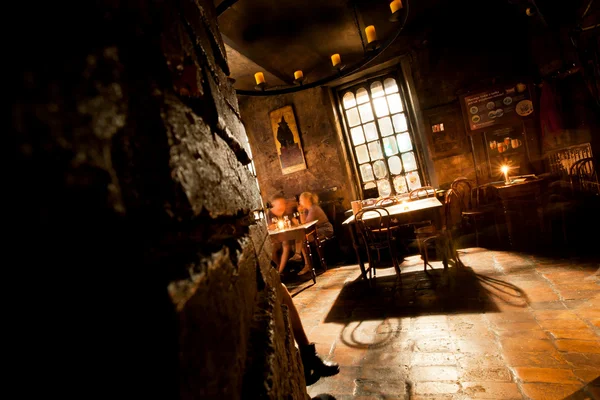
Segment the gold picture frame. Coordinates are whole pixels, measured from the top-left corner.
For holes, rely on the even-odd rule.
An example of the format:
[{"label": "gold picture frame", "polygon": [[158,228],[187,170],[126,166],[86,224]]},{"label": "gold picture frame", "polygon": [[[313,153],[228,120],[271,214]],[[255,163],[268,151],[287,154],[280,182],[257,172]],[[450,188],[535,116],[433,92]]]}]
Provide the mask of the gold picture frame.
[{"label": "gold picture frame", "polygon": [[289,174],[306,169],[306,164],[300,139],[298,128],[292,106],[289,105],[270,112],[270,117],[274,140],[278,157],[283,174]]}]

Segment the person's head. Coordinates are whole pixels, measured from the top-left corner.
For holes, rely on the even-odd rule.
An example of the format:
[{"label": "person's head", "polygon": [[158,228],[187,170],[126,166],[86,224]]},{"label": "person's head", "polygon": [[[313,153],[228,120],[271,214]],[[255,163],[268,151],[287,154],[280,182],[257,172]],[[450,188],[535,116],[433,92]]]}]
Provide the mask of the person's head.
[{"label": "person's head", "polygon": [[274,215],[284,215],[287,205],[286,199],[282,196],[280,195],[276,195],[278,196],[274,196],[271,200],[272,207],[271,209]]},{"label": "person's head", "polygon": [[306,209],[310,209],[313,204],[317,204],[318,203],[318,199],[316,195],[312,193],[308,192],[304,192],[300,195],[299,200],[299,202],[302,207]]}]

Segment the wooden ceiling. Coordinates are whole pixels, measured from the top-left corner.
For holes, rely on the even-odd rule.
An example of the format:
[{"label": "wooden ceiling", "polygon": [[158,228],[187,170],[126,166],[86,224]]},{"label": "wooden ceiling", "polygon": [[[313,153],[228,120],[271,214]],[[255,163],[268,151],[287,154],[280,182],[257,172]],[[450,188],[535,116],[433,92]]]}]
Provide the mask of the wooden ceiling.
[{"label": "wooden ceiling", "polygon": [[[315,81],[331,74],[330,54],[340,53],[344,62],[350,64],[364,57],[364,28],[368,25],[375,25],[380,40],[389,37],[397,30],[398,24],[389,22],[389,0],[215,0],[215,6],[224,10],[220,15],[218,21],[227,49],[228,60],[236,89],[252,90],[255,84],[254,73],[262,70],[270,87],[292,84],[294,71],[301,69],[308,81]],[[520,37],[528,34],[528,25],[532,25],[534,18],[525,17],[525,9],[532,6],[531,0],[410,0],[410,12],[408,22],[400,38],[388,52],[400,53],[422,43],[444,49],[457,48],[457,54],[465,48],[477,50],[478,46],[497,46],[500,51],[504,46],[509,50]],[[554,0],[537,0],[536,2],[549,24],[559,26],[580,11],[586,0],[573,0],[569,2],[558,2]]]}]

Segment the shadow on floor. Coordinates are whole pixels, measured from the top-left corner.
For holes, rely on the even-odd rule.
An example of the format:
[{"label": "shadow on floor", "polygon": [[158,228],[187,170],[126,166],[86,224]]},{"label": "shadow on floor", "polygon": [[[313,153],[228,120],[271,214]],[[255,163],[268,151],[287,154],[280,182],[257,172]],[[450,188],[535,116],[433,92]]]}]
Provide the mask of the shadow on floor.
[{"label": "shadow on floor", "polygon": [[368,283],[359,277],[353,282],[346,284],[326,317],[325,322],[346,323],[354,321],[377,320],[398,317],[412,317],[421,315],[482,313],[500,312],[496,302],[504,302],[516,307],[527,307],[527,299],[525,293],[515,285],[501,280],[476,274],[471,267],[464,266],[457,268],[429,270],[427,274],[421,269],[402,273],[401,281],[394,275],[380,276],[375,279],[374,287],[369,287]]}]

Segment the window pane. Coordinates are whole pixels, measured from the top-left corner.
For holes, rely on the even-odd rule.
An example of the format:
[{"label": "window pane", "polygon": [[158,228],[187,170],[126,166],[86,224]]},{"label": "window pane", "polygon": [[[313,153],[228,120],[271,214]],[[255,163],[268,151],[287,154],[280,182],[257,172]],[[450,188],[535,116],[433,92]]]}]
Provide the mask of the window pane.
[{"label": "window pane", "polygon": [[391,188],[390,184],[388,180],[378,180],[377,183],[378,191],[380,196],[389,196],[391,193]]},{"label": "window pane", "polygon": [[364,189],[371,189],[376,187],[376,184],[374,182],[370,182],[364,185]]},{"label": "window pane", "polygon": [[356,101],[353,93],[351,92],[347,92],[343,97],[343,101],[344,109],[347,109],[356,106]]},{"label": "window pane", "polygon": [[402,154],[402,159],[405,171],[417,170],[417,164],[413,152],[409,152],[407,153]]},{"label": "window pane", "polygon": [[388,159],[388,163],[390,171],[391,174],[396,175],[400,174],[402,171],[402,166],[400,160],[398,156],[393,156]]},{"label": "window pane", "polygon": [[395,130],[397,133],[406,131],[408,130],[407,125],[406,118],[404,114],[397,114],[393,116],[392,117],[393,123]]},{"label": "window pane", "polygon": [[396,139],[392,136],[393,137],[389,137],[383,138],[383,142],[385,154],[388,156],[390,156],[398,153],[397,145],[396,143]]},{"label": "window pane", "polygon": [[373,168],[375,176],[379,179],[384,178],[387,176],[387,169],[384,161],[380,160],[378,161],[377,161],[373,164]]},{"label": "window pane", "polygon": [[346,111],[346,114],[348,121],[349,126],[352,127],[360,124],[360,121],[358,112],[357,108],[353,108],[351,109]]},{"label": "window pane", "polygon": [[369,152],[372,160],[382,159],[383,157],[381,150],[380,143],[379,141],[373,141],[375,142],[368,143]]},{"label": "window pane", "polygon": [[368,102],[369,100],[369,96],[367,91],[365,88],[360,88],[356,93],[357,104],[362,104]]},{"label": "window pane", "polygon": [[355,148],[358,163],[361,164],[370,161],[370,159],[368,153],[367,146],[365,145],[360,145]]},{"label": "window pane", "polygon": [[384,85],[386,94],[389,94],[398,92],[398,87],[394,78],[388,78],[384,80]]},{"label": "window pane", "polygon": [[387,100],[389,105],[389,108],[391,113],[395,113],[403,111],[403,106],[399,95],[398,93],[387,96]]},{"label": "window pane", "polygon": [[363,144],[365,141],[363,133],[363,130],[361,126],[356,126],[358,127],[351,128],[351,133],[352,141],[355,146],[358,145]]},{"label": "window pane", "polygon": [[404,176],[398,176],[394,177],[393,182],[396,193],[400,194],[409,192],[408,191],[406,181]]},{"label": "window pane", "polygon": [[412,190],[422,187],[421,182],[417,171],[413,171],[406,174],[406,177],[408,181],[408,185],[410,190]]},{"label": "window pane", "polygon": [[361,119],[363,124],[367,122],[371,121],[374,119],[372,111],[371,105],[367,103],[359,106],[359,110]]},{"label": "window pane", "polygon": [[382,137],[383,136],[388,136],[393,134],[393,130],[392,123],[390,117],[383,117],[385,118],[378,119],[378,122]]},{"label": "window pane", "polygon": [[398,145],[400,152],[404,152],[409,151],[413,149],[411,140],[410,136],[408,132],[406,132],[401,134],[397,135],[397,139]]},{"label": "window pane", "polygon": [[373,181],[374,177],[371,165],[369,164],[364,164],[360,166],[361,175],[363,180],[363,182]]},{"label": "window pane", "polygon": [[376,129],[374,121],[370,123],[366,124],[363,126],[365,135],[367,141],[370,141],[378,139],[377,129]]},{"label": "window pane", "polygon": [[379,81],[377,81],[372,83],[370,88],[371,90],[371,96],[374,98],[384,96],[384,89],[382,83]]},{"label": "window pane", "polygon": [[385,99],[386,98],[381,97],[373,100],[373,103],[375,110],[376,115],[379,117],[385,116],[389,114],[388,109],[387,103]]}]

